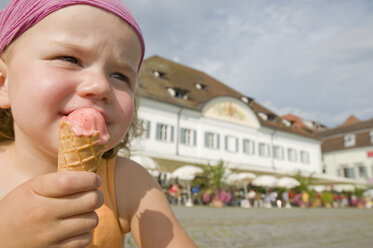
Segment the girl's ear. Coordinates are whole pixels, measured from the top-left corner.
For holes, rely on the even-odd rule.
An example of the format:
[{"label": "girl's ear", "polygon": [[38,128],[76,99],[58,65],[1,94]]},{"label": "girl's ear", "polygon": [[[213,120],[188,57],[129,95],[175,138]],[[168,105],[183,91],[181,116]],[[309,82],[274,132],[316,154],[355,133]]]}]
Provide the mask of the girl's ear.
[{"label": "girl's ear", "polygon": [[6,63],[4,62],[2,58],[0,58],[0,108],[5,109],[11,108],[10,107],[10,103],[8,95],[8,92],[7,67]]}]

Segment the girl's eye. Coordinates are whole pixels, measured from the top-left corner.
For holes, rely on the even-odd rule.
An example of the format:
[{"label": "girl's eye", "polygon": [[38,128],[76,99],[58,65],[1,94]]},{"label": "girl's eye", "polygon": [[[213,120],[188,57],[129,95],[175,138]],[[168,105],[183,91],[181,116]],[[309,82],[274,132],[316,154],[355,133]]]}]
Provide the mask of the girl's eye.
[{"label": "girl's eye", "polygon": [[70,56],[61,56],[57,58],[63,61],[75,64],[79,64],[79,62],[77,58]]},{"label": "girl's eye", "polygon": [[129,79],[127,76],[121,73],[113,73],[111,76],[116,79],[120,80],[124,82],[129,83],[130,80]]}]

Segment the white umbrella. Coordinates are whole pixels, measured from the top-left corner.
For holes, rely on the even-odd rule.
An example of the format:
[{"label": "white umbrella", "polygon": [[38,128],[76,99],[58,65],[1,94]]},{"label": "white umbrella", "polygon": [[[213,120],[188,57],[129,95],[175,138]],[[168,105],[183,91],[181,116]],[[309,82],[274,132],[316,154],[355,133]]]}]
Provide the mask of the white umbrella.
[{"label": "white umbrella", "polygon": [[256,175],[252,173],[246,172],[243,172],[239,173],[232,173],[227,177],[226,181],[229,183],[246,183],[250,182],[257,177],[256,176]]},{"label": "white umbrella", "polygon": [[149,173],[154,177],[158,177],[160,174],[160,172],[155,170],[148,170]]},{"label": "white umbrella", "polygon": [[190,165],[187,165],[180,167],[171,173],[171,177],[173,178],[177,178],[181,180],[184,180],[189,181],[193,180],[196,175],[199,174],[203,173],[203,169],[199,167]]},{"label": "white umbrella", "polygon": [[159,170],[160,168],[159,164],[151,158],[146,156],[134,155],[136,156],[131,156],[131,160],[135,161],[136,162],[148,170]]},{"label": "white umbrella", "polygon": [[362,194],[365,196],[368,196],[372,198],[373,200],[373,189],[370,189],[366,191]]},{"label": "white umbrella", "polygon": [[277,186],[277,183],[278,179],[276,177],[268,175],[263,175],[256,177],[252,182],[252,184],[256,186],[267,187],[273,187]]},{"label": "white umbrella", "polygon": [[296,187],[300,185],[300,182],[297,180],[291,177],[283,177],[279,179],[278,178],[277,185],[279,187],[283,187],[289,189]]},{"label": "white umbrella", "polygon": [[264,187],[266,189],[266,193],[267,197],[266,207],[270,208],[271,206],[269,199],[268,190],[268,188],[277,186],[278,179],[276,177],[268,175],[263,175],[254,179],[252,183],[253,185],[258,186]]},{"label": "white umbrella", "polygon": [[320,193],[326,190],[326,186],[324,185],[312,185],[310,186],[309,187],[309,188],[314,190],[319,193]]},{"label": "white umbrella", "polygon": [[235,183],[239,181],[238,177],[238,173],[232,173],[228,175],[225,180],[227,183]]},{"label": "white umbrella", "polygon": [[244,182],[250,182],[257,177],[256,176],[256,175],[252,173],[246,172],[241,172],[243,173],[238,173],[238,177],[239,181]]},{"label": "white umbrella", "polygon": [[240,173],[232,173],[227,177],[226,181],[229,183],[239,183],[237,184],[243,183],[244,190],[244,194],[246,197],[247,191],[247,184],[253,180],[256,176],[255,174],[247,172],[242,172]]}]

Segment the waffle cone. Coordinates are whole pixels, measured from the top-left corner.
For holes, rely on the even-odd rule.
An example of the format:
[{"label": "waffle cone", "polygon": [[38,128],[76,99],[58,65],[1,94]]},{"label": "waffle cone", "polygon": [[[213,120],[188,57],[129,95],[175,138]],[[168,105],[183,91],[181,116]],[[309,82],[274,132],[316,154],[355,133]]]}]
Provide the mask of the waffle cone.
[{"label": "waffle cone", "polygon": [[99,132],[97,132],[91,136],[77,136],[72,129],[71,125],[68,122],[62,121],[60,127],[59,139],[58,160],[58,171],[83,171],[96,172],[102,156],[104,152],[104,145],[98,144],[99,136]]}]

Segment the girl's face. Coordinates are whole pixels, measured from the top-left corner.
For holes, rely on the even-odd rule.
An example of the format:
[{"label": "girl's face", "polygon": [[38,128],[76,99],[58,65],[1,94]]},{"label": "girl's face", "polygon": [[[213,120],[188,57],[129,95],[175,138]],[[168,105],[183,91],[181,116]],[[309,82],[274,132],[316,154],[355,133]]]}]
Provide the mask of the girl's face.
[{"label": "girl's face", "polygon": [[54,12],[20,36],[12,46],[10,59],[6,65],[6,76],[7,96],[13,113],[16,142],[31,144],[40,151],[56,158],[57,154],[59,124],[62,117],[79,108],[91,107],[100,111],[105,119],[110,137],[107,150],[115,146],[127,132],[131,122],[134,111],[134,93],[138,67],[141,56],[141,47],[139,39],[134,31],[120,18],[106,11],[86,5],[74,5]]}]

